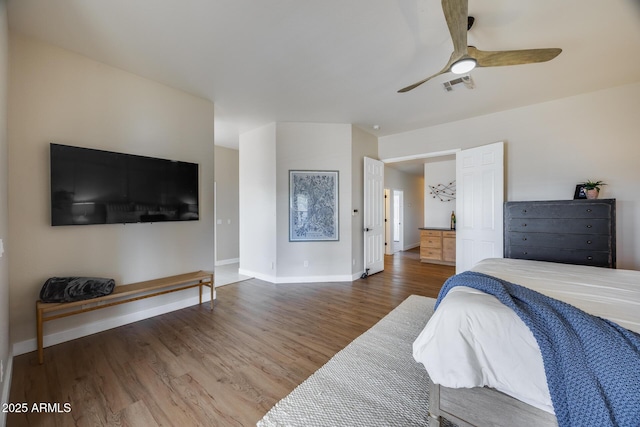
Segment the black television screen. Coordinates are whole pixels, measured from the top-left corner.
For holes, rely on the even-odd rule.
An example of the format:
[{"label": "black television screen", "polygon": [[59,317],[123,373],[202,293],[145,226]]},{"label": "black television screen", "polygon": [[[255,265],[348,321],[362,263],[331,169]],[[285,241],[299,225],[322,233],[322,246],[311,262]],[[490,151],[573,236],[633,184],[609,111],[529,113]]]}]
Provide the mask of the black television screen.
[{"label": "black television screen", "polygon": [[198,199],[198,164],[176,161],[55,144],[50,144],[51,197],[51,222],[53,226],[66,225],[199,220]]}]

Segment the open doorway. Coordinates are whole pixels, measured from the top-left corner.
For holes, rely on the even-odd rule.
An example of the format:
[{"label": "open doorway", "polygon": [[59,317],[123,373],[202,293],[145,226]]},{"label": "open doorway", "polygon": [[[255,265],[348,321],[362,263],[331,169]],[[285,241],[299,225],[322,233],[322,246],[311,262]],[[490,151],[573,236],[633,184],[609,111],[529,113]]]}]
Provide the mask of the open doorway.
[{"label": "open doorway", "polygon": [[[383,160],[388,171],[389,179],[385,178],[389,194],[390,211],[388,217],[390,228],[387,240],[388,244],[386,254],[395,254],[399,250],[411,252],[415,252],[416,259],[420,260],[420,251],[422,228],[427,227],[448,228],[450,220],[451,211],[455,208],[455,201],[437,202],[429,191],[429,185],[435,185],[443,179],[440,174],[446,172],[447,182],[455,180],[455,150],[433,153],[415,157]],[[427,173],[427,165],[430,171],[435,169],[438,173]],[[402,236],[405,241],[400,242],[398,234]],[[403,190],[403,194],[394,192],[394,190]],[[436,222],[442,218],[442,223]],[[399,209],[405,210],[400,214]]]},{"label": "open doorway", "polygon": [[[451,212],[455,210],[457,219],[456,242],[456,272],[464,271],[470,268],[477,262],[485,258],[502,256],[502,205],[504,197],[504,141],[461,150],[457,149],[434,153],[381,160],[386,164],[403,164],[403,167],[426,167],[427,159],[440,158],[455,155],[454,167],[457,190],[455,200],[443,199],[436,203],[447,207],[443,214],[431,220],[428,214],[429,210],[425,207],[425,228],[434,229],[448,229]],[[427,182],[424,183],[425,200],[429,200],[427,194],[431,188],[431,198],[439,198],[432,187],[438,188],[438,182],[434,181],[436,185],[431,185]],[[451,209],[442,202],[450,203],[455,201],[455,209]],[[442,225],[438,224],[444,217],[448,223]]]},{"label": "open doorway", "polygon": [[214,204],[213,202],[215,227],[214,242],[214,276],[215,286],[219,286],[237,282],[249,277],[239,274],[239,150],[215,145],[214,182]]},{"label": "open doorway", "polygon": [[395,189],[384,189],[385,199],[385,254],[389,256],[405,249],[404,242],[404,191]]},{"label": "open doorway", "polygon": [[404,213],[403,204],[404,194],[402,190],[394,190],[392,192],[392,201],[391,199],[393,213],[392,236],[392,253],[396,253],[404,249],[404,236],[403,223]]},{"label": "open doorway", "polygon": [[386,242],[385,254],[390,255],[401,251],[405,252],[420,247],[420,229],[424,224],[424,169],[423,164],[415,164],[408,168],[403,165],[385,164],[385,187],[387,191],[387,200],[389,205],[387,216],[388,232]]}]

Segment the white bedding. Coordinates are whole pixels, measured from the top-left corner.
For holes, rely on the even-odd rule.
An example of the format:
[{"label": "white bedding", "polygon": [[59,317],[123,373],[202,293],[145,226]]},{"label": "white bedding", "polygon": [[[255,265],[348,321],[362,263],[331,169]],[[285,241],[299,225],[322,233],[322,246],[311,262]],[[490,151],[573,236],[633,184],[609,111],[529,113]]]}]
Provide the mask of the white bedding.
[{"label": "white bedding", "polygon": [[[413,354],[416,361],[423,363],[434,383],[453,388],[489,386],[545,411],[554,413],[547,385],[541,353],[532,333],[513,311],[492,296],[468,287],[455,287],[447,295],[413,345]],[[549,296],[569,303],[591,314],[611,320],[640,334],[640,272],[515,259],[485,259],[471,270],[483,273],[527,287]]]}]

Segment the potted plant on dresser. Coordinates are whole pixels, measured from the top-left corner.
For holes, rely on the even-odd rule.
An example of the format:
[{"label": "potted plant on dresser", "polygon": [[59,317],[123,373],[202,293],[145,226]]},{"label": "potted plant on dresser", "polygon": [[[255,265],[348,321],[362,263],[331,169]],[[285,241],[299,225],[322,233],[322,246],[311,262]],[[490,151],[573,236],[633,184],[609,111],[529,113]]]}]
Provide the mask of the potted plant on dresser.
[{"label": "potted plant on dresser", "polygon": [[603,182],[599,180],[600,181],[594,181],[588,180],[581,184],[582,185],[586,191],[586,195],[587,199],[597,199],[599,194],[600,188],[601,186],[608,185]]}]

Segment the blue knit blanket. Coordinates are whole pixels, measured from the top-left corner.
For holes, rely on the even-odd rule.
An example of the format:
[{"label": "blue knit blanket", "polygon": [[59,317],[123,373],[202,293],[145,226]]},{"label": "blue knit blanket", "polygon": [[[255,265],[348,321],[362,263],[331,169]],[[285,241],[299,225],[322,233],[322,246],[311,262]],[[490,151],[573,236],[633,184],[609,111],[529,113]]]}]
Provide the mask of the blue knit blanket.
[{"label": "blue knit blanket", "polygon": [[494,296],[504,304],[514,310],[532,332],[541,350],[549,390],[559,426],[613,426],[640,426],[640,336],[608,320],[590,315],[575,307],[532,290],[491,276],[474,272],[465,272],[449,278],[441,290],[435,308],[453,286],[465,286],[480,290]]}]

